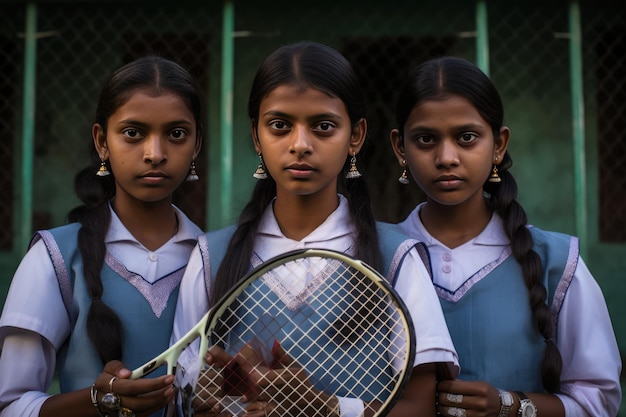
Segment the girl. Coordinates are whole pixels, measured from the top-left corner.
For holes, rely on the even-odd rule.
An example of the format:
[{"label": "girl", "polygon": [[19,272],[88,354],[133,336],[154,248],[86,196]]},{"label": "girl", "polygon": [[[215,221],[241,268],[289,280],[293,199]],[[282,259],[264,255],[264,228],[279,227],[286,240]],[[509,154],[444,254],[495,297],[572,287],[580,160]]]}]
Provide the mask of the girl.
[{"label": "girl", "polygon": [[[190,253],[202,231],[172,204],[172,194],[184,180],[195,180],[194,161],[201,147],[201,100],[189,74],[176,63],[151,55],[127,64],[112,74],[101,93],[92,134],[98,163],[78,173],[75,190],[85,204],[70,212],[68,225],[37,233],[29,250],[15,273],[0,322],[0,341],[2,348],[0,359],[0,416],[136,416],[161,415],[158,411],[173,398],[173,376],[128,381],[131,370],[168,347],[179,284]],[[46,394],[57,371],[61,393],[56,395]]]},{"label": "girl", "polygon": [[620,376],[621,361],[606,305],[600,289],[579,255],[577,238],[528,226],[523,208],[516,200],[517,186],[509,170],[512,162],[507,149],[511,132],[503,123],[503,107],[497,91],[487,76],[471,63],[457,58],[446,57],[425,62],[412,73],[401,90],[397,108],[397,127],[390,136],[394,151],[404,171],[399,181],[407,183],[406,168],[428,197],[400,225],[406,233],[428,245],[433,261],[433,278],[460,361],[462,371],[458,380],[441,382],[438,386],[439,413],[452,416],[615,416],[621,401]]},{"label": "girl", "polygon": [[[415,242],[395,232],[391,225],[378,224],[374,219],[364,178],[360,176],[357,156],[364,142],[367,131],[365,100],[352,67],[340,53],[330,47],[316,43],[302,42],[281,47],[269,55],[258,70],[252,86],[248,108],[253,143],[261,161],[255,175],[259,180],[236,226],[213,232],[199,238],[198,248],[194,249],[181,286],[173,334],[174,341],[186,333],[228,289],[253,266],[292,249],[315,247],[345,252],[363,260],[384,272],[391,273],[383,261],[384,257],[398,260],[398,279],[395,287],[412,311],[418,337],[415,367],[405,395],[392,411],[392,415],[431,416],[436,412],[434,402],[436,379],[434,362],[456,364],[456,356],[435,294]],[[360,399],[338,398],[331,408],[342,416],[360,416],[365,408]],[[280,415],[274,404],[256,403],[247,404],[247,411],[269,416]],[[186,352],[180,361],[188,375],[197,375],[197,370],[190,371],[190,364],[196,363],[194,352]],[[209,363],[223,362],[224,352],[213,351],[208,356]],[[219,406],[204,411],[221,412]],[[209,408],[216,402],[207,402],[205,407]],[[183,379],[183,391],[187,388]]]}]

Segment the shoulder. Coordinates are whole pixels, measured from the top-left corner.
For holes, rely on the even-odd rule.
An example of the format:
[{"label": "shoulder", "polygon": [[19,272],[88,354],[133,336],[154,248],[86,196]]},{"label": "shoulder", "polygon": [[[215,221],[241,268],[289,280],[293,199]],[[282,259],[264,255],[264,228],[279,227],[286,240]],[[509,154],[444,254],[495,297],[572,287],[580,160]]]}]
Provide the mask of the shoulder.
[{"label": "shoulder", "polygon": [[71,223],[66,225],[46,230],[40,230],[34,233],[29,244],[29,248],[33,247],[34,244],[41,240],[51,254],[58,251],[64,254],[75,251],[74,250],[77,246],[77,236],[81,226],[79,223]]},{"label": "shoulder", "polygon": [[579,249],[579,242],[578,237],[559,232],[551,231],[547,231],[534,226],[527,226],[532,235],[534,244],[534,248],[541,256],[550,253],[560,253],[567,258],[573,255],[578,255]]},{"label": "shoulder", "polygon": [[392,283],[396,280],[398,271],[404,260],[407,254],[413,250],[416,250],[428,272],[431,273],[431,264],[428,250],[425,244],[406,235],[399,225],[383,222],[377,222],[377,229],[379,236],[379,243],[381,250],[385,269],[387,277]]}]

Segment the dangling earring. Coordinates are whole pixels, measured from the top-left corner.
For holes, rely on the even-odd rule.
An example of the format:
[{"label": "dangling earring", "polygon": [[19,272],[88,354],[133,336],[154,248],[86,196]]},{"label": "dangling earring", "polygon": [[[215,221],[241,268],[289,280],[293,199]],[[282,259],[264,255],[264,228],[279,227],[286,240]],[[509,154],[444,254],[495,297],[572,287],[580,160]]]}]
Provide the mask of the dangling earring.
[{"label": "dangling earring", "polygon": [[186,181],[192,182],[193,181],[197,181],[199,180],[199,176],[197,174],[195,164],[195,160],[192,160],[188,176],[186,177]]},{"label": "dangling earring", "polygon": [[107,168],[106,163],[104,159],[101,159],[101,164],[97,172],[96,171],[96,175],[101,177],[108,176],[110,175],[110,171]]},{"label": "dangling earring", "polygon": [[358,178],[362,176],[362,175],[358,170],[356,164],[356,153],[353,153],[353,154],[350,161],[350,166],[349,170],[346,175],[345,178],[350,179]]},{"label": "dangling earring", "polygon": [[498,159],[496,156],[494,163],[491,175],[489,177],[488,182],[495,183],[500,183],[501,181],[501,179],[498,173],[497,165],[496,164]]},{"label": "dangling earring", "polygon": [[406,162],[406,160],[403,160],[401,166],[402,164],[403,169],[402,173],[398,180],[400,184],[408,184],[409,182],[407,175]]},{"label": "dangling earring", "polygon": [[267,178],[267,171],[266,171],[261,153],[258,154],[260,161],[253,175],[254,178],[262,180]]}]

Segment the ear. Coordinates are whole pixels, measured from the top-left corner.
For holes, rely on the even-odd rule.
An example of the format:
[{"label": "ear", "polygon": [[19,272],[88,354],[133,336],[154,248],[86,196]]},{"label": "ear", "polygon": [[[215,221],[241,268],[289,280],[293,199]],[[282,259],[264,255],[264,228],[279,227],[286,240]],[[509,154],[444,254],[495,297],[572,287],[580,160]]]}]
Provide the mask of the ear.
[{"label": "ear", "polygon": [[403,161],[406,160],[403,137],[402,139],[399,129],[393,129],[390,133],[390,139],[392,148],[397,158],[399,164],[403,167]]},{"label": "ear", "polygon": [[510,137],[510,130],[507,126],[503,126],[500,128],[500,132],[497,138],[495,138],[494,157],[494,161],[502,161],[504,155],[507,149],[509,143]]},{"label": "ear", "polygon": [[252,139],[254,147],[257,154],[261,154],[262,152],[259,139],[258,138],[258,131],[256,123],[253,119],[250,126]]},{"label": "ear", "polygon": [[199,154],[202,146],[203,140],[203,131],[202,126],[198,126],[197,131],[196,138],[196,142],[194,152],[194,160]]},{"label": "ear", "polygon": [[352,130],[350,142],[350,146],[349,155],[358,154],[364,143],[367,135],[367,122],[365,118],[362,118],[353,126]]},{"label": "ear", "polygon": [[92,126],[92,136],[94,143],[94,145],[100,158],[103,160],[107,160],[109,155],[108,154],[108,149],[106,139],[106,135],[102,126],[98,122]]}]

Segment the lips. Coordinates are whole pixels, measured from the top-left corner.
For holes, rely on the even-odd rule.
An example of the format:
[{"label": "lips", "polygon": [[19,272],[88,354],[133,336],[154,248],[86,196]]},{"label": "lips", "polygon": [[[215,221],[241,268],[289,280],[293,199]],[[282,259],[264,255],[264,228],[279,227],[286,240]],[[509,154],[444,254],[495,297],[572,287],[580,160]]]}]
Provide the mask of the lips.
[{"label": "lips", "polygon": [[435,181],[435,184],[442,189],[447,189],[445,190],[457,188],[462,182],[462,181],[459,177],[451,175],[446,175],[438,177]]},{"label": "lips", "polygon": [[291,175],[297,178],[308,178],[313,174],[314,170],[311,166],[304,164],[294,164],[285,168]]},{"label": "lips", "polygon": [[161,183],[165,181],[170,177],[164,173],[159,171],[160,172],[148,172],[140,176],[140,179],[149,183],[155,184],[157,183]]}]

